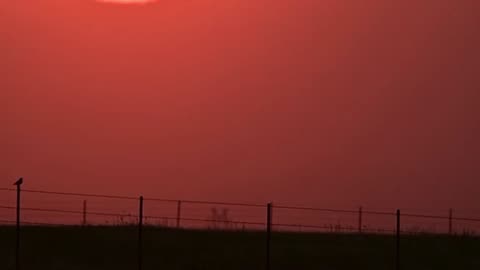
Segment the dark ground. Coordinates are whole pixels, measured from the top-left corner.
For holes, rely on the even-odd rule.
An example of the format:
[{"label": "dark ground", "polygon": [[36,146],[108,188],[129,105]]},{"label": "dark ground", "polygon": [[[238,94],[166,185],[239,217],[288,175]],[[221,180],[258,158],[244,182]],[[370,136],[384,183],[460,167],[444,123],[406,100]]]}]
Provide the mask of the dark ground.
[{"label": "dark ground", "polygon": [[[132,227],[25,227],[22,230],[22,270],[77,270],[109,270],[137,269],[137,229]],[[144,269],[192,270],[215,269],[265,269],[265,234],[260,232],[235,232],[170,230],[155,228],[144,228]],[[272,237],[272,270],[322,269],[343,270],[359,269],[378,270],[394,269],[395,240],[393,236],[370,235],[352,235],[300,233],[274,233]],[[401,255],[402,269],[408,270],[447,269],[480,269],[480,239],[471,237],[425,236],[402,236]],[[0,269],[13,269],[15,236],[14,227],[0,227]]]}]

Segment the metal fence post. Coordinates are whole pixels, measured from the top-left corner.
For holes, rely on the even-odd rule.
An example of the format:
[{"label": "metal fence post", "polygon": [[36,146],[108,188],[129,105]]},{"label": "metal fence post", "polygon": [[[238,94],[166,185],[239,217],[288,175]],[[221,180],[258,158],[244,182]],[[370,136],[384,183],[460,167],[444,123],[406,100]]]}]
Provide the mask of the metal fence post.
[{"label": "metal fence post", "polygon": [[177,209],[176,226],[178,230],[180,228],[181,216],[181,206],[182,202],[183,201],[179,200],[177,202]]},{"label": "metal fence post", "polygon": [[396,270],[400,270],[400,236],[401,232],[400,215],[400,211],[401,210],[397,209],[396,216]]},{"label": "metal fence post", "polygon": [[359,208],[358,219],[358,231],[361,235],[362,231],[362,222],[363,208],[361,207]]},{"label": "metal fence post", "polygon": [[13,184],[17,186],[17,192],[16,213],[16,247],[15,260],[15,264],[16,270],[20,270],[20,224],[21,206],[20,201],[21,203],[21,186],[23,183],[23,178],[20,178]]},{"label": "metal fence post", "polygon": [[138,233],[138,269],[141,270],[142,270],[143,257],[142,259],[143,252],[142,250],[143,244],[142,240],[143,226],[143,203],[144,199],[143,196],[140,196],[139,202],[139,206]]},{"label": "metal fence post", "polygon": [[452,235],[453,231],[453,209],[449,209],[449,235]]},{"label": "metal fence post", "polygon": [[87,225],[87,202],[85,199],[83,202],[83,216],[82,225],[85,226]]},{"label": "metal fence post", "polygon": [[267,237],[266,256],[266,270],[270,270],[270,245],[271,239],[272,213],[272,203],[268,203],[267,206]]}]

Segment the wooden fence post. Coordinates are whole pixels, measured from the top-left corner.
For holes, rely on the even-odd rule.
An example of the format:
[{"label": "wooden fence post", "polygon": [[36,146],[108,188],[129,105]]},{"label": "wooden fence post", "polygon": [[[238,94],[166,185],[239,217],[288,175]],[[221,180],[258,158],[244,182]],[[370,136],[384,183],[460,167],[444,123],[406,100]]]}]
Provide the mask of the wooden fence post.
[{"label": "wooden fence post", "polygon": [[143,196],[140,196],[139,205],[138,233],[138,269],[141,270],[142,270],[143,258],[143,249],[142,251],[143,245],[143,241],[142,237],[143,231],[143,200],[144,202]]},{"label": "wooden fence post", "polygon": [[83,203],[83,216],[82,225],[85,226],[87,225],[87,200],[84,200]]},{"label": "wooden fence post", "polygon": [[358,219],[358,231],[361,235],[362,231],[362,225],[363,227],[362,223],[363,209],[362,207],[359,208]]},{"label": "wooden fence post", "polygon": [[176,226],[178,230],[180,228],[181,218],[181,207],[182,201],[180,200],[178,200],[177,205],[177,209]]},{"label": "wooden fence post", "polygon": [[452,235],[453,231],[453,209],[449,209],[449,235]]},{"label": "wooden fence post", "polygon": [[270,252],[271,246],[270,248],[271,237],[272,217],[272,203],[268,203],[267,206],[267,238],[266,257],[266,270],[270,270]]},{"label": "wooden fence post", "polygon": [[401,210],[397,209],[396,216],[396,270],[400,270],[400,236],[401,234],[400,211]]},{"label": "wooden fence post", "polygon": [[20,270],[20,238],[21,214],[21,186],[23,183],[23,178],[19,178],[18,181],[16,181],[14,185],[16,185],[17,189],[16,213],[16,245],[15,260],[15,264],[16,270]]}]

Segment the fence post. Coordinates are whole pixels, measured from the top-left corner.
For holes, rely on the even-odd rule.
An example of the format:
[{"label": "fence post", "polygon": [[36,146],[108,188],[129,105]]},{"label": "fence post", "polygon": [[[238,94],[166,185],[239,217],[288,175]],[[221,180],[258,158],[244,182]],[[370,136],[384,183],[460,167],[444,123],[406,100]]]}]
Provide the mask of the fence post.
[{"label": "fence post", "polygon": [[15,260],[16,270],[20,270],[20,224],[21,206],[20,201],[21,203],[21,186],[23,183],[23,178],[20,178],[13,184],[17,186],[17,192],[16,213],[16,247]]},{"label": "fence post", "polygon": [[82,225],[85,226],[87,225],[87,200],[84,200],[83,203],[83,216]]},{"label": "fence post", "polygon": [[272,215],[272,203],[268,203],[267,206],[267,238],[266,257],[266,270],[270,270],[270,243],[271,239]]},{"label": "fence post", "polygon": [[142,256],[143,254],[142,248],[143,246],[142,238],[143,228],[143,200],[144,200],[143,196],[140,196],[139,202],[139,216],[138,223],[139,221],[138,228],[138,269],[141,270],[142,270],[142,266],[143,260]]},{"label": "fence post", "polygon": [[181,216],[181,207],[182,201],[180,200],[178,200],[177,205],[177,209],[176,226],[178,230],[180,228]]},{"label": "fence post", "polygon": [[358,231],[361,235],[362,231],[362,222],[363,208],[361,207],[359,208],[358,225]]},{"label": "fence post", "polygon": [[396,216],[396,270],[400,270],[400,234],[401,234],[400,211],[401,210],[397,209]]},{"label": "fence post", "polygon": [[453,209],[449,209],[449,235],[452,235],[453,231]]}]

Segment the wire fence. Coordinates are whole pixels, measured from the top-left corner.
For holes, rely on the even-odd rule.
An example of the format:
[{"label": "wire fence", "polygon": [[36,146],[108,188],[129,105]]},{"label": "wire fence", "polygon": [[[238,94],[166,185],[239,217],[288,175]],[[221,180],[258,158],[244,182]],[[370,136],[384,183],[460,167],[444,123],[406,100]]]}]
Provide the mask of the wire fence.
[{"label": "wire fence", "polygon": [[[106,252],[118,246],[117,252],[123,252],[124,256],[113,256],[108,266],[116,265],[114,269],[144,269],[144,257],[150,258],[148,270],[160,262],[155,269],[167,266],[169,261],[167,256],[161,261],[156,256],[157,248],[167,245],[171,248],[178,244],[178,237],[182,237],[183,245],[187,243],[197,248],[182,247],[180,254],[190,250],[189,260],[170,260],[171,266],[177,269],[194,269],[187,261],[196,259],[200,265],[219,265],[217,261],[201,262],[205,257],[212,256],[211,249],[205,248],[206,242],[213,242],[218,253],[222,247],[232,250],[226,257],[231,259],[234,254],[248,254],[257,260],[243,260],[239,269],[256,269],[262,260],[266,270],[277,269],[279,258],[271,259],[272,247],[275,255],[286,251],[291,252],[290,245],[301,248],[297,241],[302,237],[306,243],[317,236],[332,234],[336,236],[351,235],[359,236],[368,235],[385,235],[395,240],[395,253],[392,264],[394,269],[401,270],[400,251],[400,243],[401,235],[437,234],[471,236],[476,236],[480,228],[480,218],[456,216],[453,209],[444,210],[445,215],[428,213],[392,211],[380,211],[376,209],[340,209],[293,206],[269,203],[240,203],[216,201],[182,200],[86,193],[61,192],[42,190],[21,189],[21,181],[17,189],[0,188],[0,229],[16,226],[16,251],[7,264],[7,269],[19,269],[22,262],[30,263],[30,267],[35,267],[40,261],[53,257],[38,255],[39,249],[34,247],[43,243],[37,239],[43,234],[29,234],[29,247],[22,257],[20,235],[21,228],[61,228],[82,228],[74,232],[85,237],[87,241],[72,240],[72,234],[64,236],[71,240],[64,243],[64,247],[71,246],[86,245],[80,252],[74,247],[74,257],[87,252],[94,245],[99,244],[99,249]],[[225,232],[247,232],[241,235],[243,240],[229,246],[223,241],[223,237],[233,237],[239,233],[222,234],[212,237],[204,231]],[[110,243],[116,236],[121,238],[115,241],[116,245],[108,244],[98,236],[104,234]],[[169,229],[168,234],[162,234],[160,242],[156,229]],[[303,258],[295,260],[292,267],[301,269]],[[111,230],[110,227],[124,229],[126,233],[110,236],[119,230]],[[292,233],[300,237],[293,241],[286,238]],[[204,238],[188,234],[191,232],[202,232]],[[105,257],[95,263],[100,266],[105,264]],[[468,265],[475,263],[473,259],[461,261]],[[266,250],[262,251],[264,234],[266,239]],[[309,263],[319,264],[314,255]],[[43,263],[49,265],[57,263],[54,259]],[[89,257],[94,259],[97,253],[93,250]],[[257,237],[248,239],[249,233],[254,233]],[[265,252],[263,258],[259,258],[258,253]],[[88,268],[94,264],[88,258]],[[196,254],[204,254],[199,258],[194,258]],[[175,233],[188,232],[182,236]],[[95,244],[87,239],[95,239]],[[362,241],[359,245],[369,244]],[[100,233],[97,229],[106,229]],[[226,269],[224,265],[217,269]],[[177,265],[184,264],[183,268]]]},{"label": "wire fence", "polygon": [[[117,226],[138,224],[138,197],[107,194],[81,193],[23,189],[22,206],[22,225],[70,225],[93,226],[106,225]],[[267,204],[251,203],[240,203],[216,201],[181,200],[145,197],[144,202],[144,210],[143,221],[145,225],[189,229],[240,230],[263,230],[266,225]],[[357,209],[337,209],[293,206],[278,204],[272,204],[272,230],[277,231],[349,233],[395,233],[395,211],[378,211],[365,209],[361,207]],[[480,230],[480,218],[456,216],[454,210],[448,208],[443,215],[402,212],[402,223],[401,232],[407,234],[429,233],[434,234],[460,234],[477,235]],[[0,188],[0,217],[0,224],[12,224],[15,220],[15,189],[7,188]]]}]

